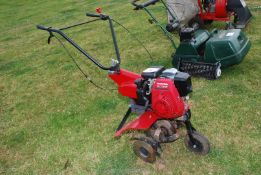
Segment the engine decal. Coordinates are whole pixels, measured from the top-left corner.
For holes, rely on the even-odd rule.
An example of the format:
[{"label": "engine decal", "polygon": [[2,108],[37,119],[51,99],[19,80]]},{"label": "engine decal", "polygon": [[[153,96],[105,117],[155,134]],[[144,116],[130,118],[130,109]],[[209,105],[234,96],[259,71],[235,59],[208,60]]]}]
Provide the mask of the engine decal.
[{"label": "engine decal", "polygon": [[168,83],[158,83],[160,82],[156,83],[156,88],[159,89],[168,89],[169,86]]}]

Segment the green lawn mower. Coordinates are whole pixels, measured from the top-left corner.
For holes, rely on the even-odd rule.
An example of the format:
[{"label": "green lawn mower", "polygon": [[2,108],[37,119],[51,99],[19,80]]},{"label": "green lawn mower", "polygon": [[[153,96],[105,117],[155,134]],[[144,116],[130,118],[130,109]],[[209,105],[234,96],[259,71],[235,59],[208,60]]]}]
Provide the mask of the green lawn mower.
[{"label": "green lawn mower", "polygon": [[[145,3],[139,4],[136,2],[139,0],[135,0],[131,2],[135,6],[135,10],[144,9],[148,14],[153,22],[158,26],[159,26],[164,33],[171,42],[176,51],[172,55],[172,65],[181,71],[186,72],[194,76],[199,76],[204,77],[210,79],[218,79],[221,75],[221,68],[225,68],[240,63],[247,54],[250,49],[251,45],[250,41],[240,29],[219,30],[215,29],[211,32],[203,29],[198,29],[198,26],[185,27],[181,27],[179,31],[180,43],[178,47],[176,45],[172,37],[172,34],[167,31],[165,27],[163,27],[147,7],[160,1],[161,1],[169,13],[171,13],[167,6],[163,0],[151,0]],[[175,14],[172,13],[172,16],[175,17]]]}]

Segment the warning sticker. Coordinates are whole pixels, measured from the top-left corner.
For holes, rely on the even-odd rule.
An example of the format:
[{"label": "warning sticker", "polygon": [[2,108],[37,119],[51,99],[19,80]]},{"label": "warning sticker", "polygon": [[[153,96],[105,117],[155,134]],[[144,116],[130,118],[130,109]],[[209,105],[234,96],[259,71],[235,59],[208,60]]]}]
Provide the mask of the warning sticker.
[{"label": "warning sticker", "polygon": [[168,84],[166,83],[156,83],[156,88],[159,89],[168,89]]}]

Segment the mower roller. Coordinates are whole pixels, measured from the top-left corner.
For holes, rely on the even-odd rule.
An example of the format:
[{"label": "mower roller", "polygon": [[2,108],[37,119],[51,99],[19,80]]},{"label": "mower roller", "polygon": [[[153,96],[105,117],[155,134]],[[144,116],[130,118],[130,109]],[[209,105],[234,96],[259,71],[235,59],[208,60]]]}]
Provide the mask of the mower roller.
[{"label": "mower roller", "polygon": [[221,75],[221,68],[225,68],[240,63],[249,51],[251,44],[249,40],[240,29],[218,30],[214,29],[211,33],[206,30],[200,29],[197,23],[193,24],[193,22],[191,27],[183,27],[179,29],[180,45],[177,47],[174,41],[170,32],[162,26],[152,13],[149,11],[148,6],[154,4],[159,1],[163,3],[168,12],[174,16],[175,16],[163,0],[151,0],[145,3],[141,4],[136,3],[139,0],[133,0],[132,3],[135,7],[134,10],[144,9],[153,20],[157,26],[160,26],[160,28],[170,41],[172,45],[176,51],[172,55],[172,63],[174,67],[181,71],[189,73],[191,75],[204,77],[210,79],[218,79]]},{"label": "mower roller", "polygon": [[[181,72],[173,68],[167,69],[161,66],[151,67],[146,69],[140,74],[134,73],[124,69],[120,68],[121,59],[113,26],[113,22],[115,20],[104,14],[91,14],[87,13],[87,16],[95,18],[92,22],[96,20],[101,20],[108,21],[109,23],[116,55],[116,60],[113,59],[112,66],[108,67],[104,66],[77,44],[63,32],[63,30],[85,24],[90,22],[82,23],[60,29],[38,25],[37,28],[46,31],[50,34],[48,41],[55,35],[55,33],[60,35],[100,69],[108,71],[108,77],[114,81],[118,87],[118,93],[130,99],[130,104],[126,113],[119,125],[115,134],[115,137],[120,137],[125,131],[135,130],[142,131],[143,135],[134,137],[133,149],[135,154],[143,160],[151,163],[155,161],[161,150],[160,144],[165,143],[173,142],[179,138],[178,129],[178,124],[184,124],[187,130],[187,134],[185,140],[185,144],[188,149],[198,154],[204,155],[208,153],[210,149],[210,145],[208,139],[197,132],[191,123],[191,116],[190,107],[188,103],[188,97],[192,90],[191,78],[189,74]],[[126,122],[131,113],[136,113],[138,117],[126,124]]]}]

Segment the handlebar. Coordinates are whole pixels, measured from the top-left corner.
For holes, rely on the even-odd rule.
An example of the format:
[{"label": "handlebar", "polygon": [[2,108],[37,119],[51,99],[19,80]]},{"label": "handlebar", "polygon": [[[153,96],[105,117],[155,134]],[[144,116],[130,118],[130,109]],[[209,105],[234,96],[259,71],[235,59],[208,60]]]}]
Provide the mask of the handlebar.
[{"label": "handlebar", "polygon": [[100,18],[102,20],[108,20],[110,17],[108,15],[100,14],[86,13],[86,16],[91,17]]},{"label": "handlebar", "polygon": [[42,25],[37,25],[37,27],[36,25],[37,29],[44,30],[44,31],[48,31],[50,33],[54,32],[57,33],[61,34],[62,31],[60,29],[56,29],[51,27],[47,27]]},{"label": "handlebar", "polygon": [[99,19],[100,15],[101,14],[98,14],[86,13],[86,16],[91,17],[98,17]]},{"label": "handlebar", "polygon": [[[36,25],[37,29],[44,30],[49,32],[53,32],[60,33],[58,32],[62,30],[65,28],[60,29],[55,29],[51,27],[47,27],[42,25],[37,25],[37,27]],[[107,15],[101,14],[86,13],[86,16],[91,17],[100,18],[102,20],[107,20],[111,18]],[[71,27],[76,26],[78,25],[74,25]],[[71,26],[67,27],[66,28],[70,28]],[[80,24],[82,24],[81,22]]]},{"label": "handlebar", "polygon": [[153,5],[159,1],[160,0],[150,0],[146,2],[141,4],[137,4],[136,2],[140,1],[138,0],[132,0],[131,4],[134,6],[135,6],[135,10],[137,10],[142,9],[151,5]]},{"label": "handlebar", "polygon": [[[101,19],[102,20],[109,20],[110,27],[112,35],[113,41],[115,47],[116,57],[117,55],[118,64],[114,65],[113,65],[110,67],[106,67],[104,66],[100,63],[88,53],[83,49],[76,43],[70,38],[62,31],[65,28],[60,29],[56,29],[51,27],[47,27],[42,25],[37,25],[36,27],[41,30],[48,31],[50,35],[48,39],[48,44],[50,40],[54,35],[51,33],[57,33],[60,35],[67,41],[72,45],[79,51],[95,64],[95,65],[104,70],[110,70],[115,71],[113,70],[118,70],[120,62],[120,56],[115,34],[111,19],[108,15],[100,14],[93,14],[87,13],[86,15],[90,17],[96,17]],[[73,25],[76,26],[78,25]]]},{"label": "handlebar", "polygon": [[51,28],[45,27],[47,26],[37,25],[36,27],[41,30],[45,30],[47,31]]}]

